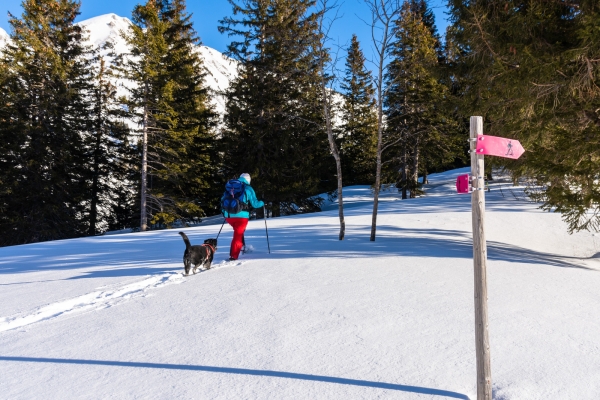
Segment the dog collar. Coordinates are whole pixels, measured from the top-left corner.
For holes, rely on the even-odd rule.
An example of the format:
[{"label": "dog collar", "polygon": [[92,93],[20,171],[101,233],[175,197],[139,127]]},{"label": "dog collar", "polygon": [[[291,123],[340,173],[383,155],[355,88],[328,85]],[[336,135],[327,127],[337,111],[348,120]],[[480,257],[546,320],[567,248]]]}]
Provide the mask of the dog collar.
[{"label": "dog collar", "polygon": [[202,244],[202,246],[205,246],[210,247],[213,253],[213,254],[217,252],[216,251],[214,247],[212,245],[208,244]]}]

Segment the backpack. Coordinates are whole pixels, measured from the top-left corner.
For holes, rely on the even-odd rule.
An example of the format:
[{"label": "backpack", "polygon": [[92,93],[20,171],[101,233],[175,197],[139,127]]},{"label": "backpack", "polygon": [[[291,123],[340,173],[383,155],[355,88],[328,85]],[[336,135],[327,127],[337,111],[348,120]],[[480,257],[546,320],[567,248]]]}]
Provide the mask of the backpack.
[{"label": "backpack", "polygon": [[236,214],[240,212],[248,209],[246,196],[245,194],[246,184],[242,182],[237,179],[232,179],[227,182],[225,186],[225,191],[221,200],[221,206],[225,214],[225,211],[228,215],[232,214]]}]

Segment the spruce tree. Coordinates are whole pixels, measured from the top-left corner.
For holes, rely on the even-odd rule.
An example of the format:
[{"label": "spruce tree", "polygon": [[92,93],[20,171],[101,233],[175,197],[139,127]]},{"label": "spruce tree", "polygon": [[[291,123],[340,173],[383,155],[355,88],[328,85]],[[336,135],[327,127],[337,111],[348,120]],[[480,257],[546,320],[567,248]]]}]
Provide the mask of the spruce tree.
[{"label": "spruce tree", "polygon": [[374,180],[375,168],[375,158],[377,138],[377,119],[371,73],[365,66],[365,59],[356,35],[353,35],[346,60],[346,66],[345,75],[341,84],[342,94],[344,98],[341,115],[342,121],[342,136],[341,143],[342,163],[344,174],[344,181],[346,185],[367,184],[372,184]]},{"label": "spruce tree", "polygon": [[163,120],[167,140],[162,144],[169,144],[163,157],[165,168],[157,172],[165,186],[161,189],[177,200],[177,207],[170,212],[177,217],[190,218],[204,216],[209,212],[218,210],[218,201],[222,190],[216,175],[221,171],[215,131],[217,116],[209,102],[209,92],[204,83],[206,73],[197,48],[201,43],[192,26],[191,15],[187,13],[184,0],[163,1],[161,19],[167,23],[167,29],[165,33],[168,51],[165,61],[165,80],[166,88],[162,93],[169,93],[170,107],[167,118]]},{"label": "spruce tree", "polygon": [[600,8],[596,2],[587,0],[574,2],[530,0],[484,1],[466,3],[452,0],[450,4],[453,40],[461,57],[457,60],[455,73],[464,83],[464,101],[461,106],[464,116],[483,115],[485,123],[485,133],[519,139],[527,151],[518,161],[496,160],[512,171],[515,180],[522,176],[532,178],[535,184],[530,192],[534,198],[543,202],[541,207],[562,213],[570,231],[600,228],[599,207],[600,201],[597,169],[600,165],[596,156],[600,145],[599,102],[599,55]]},{"label": "spruce tree", "polygon": [[418,172],[427,170],[427,165],[453,160],[454,148],[444,104],[448,99],[448,89],[439,80],[438,54],[436,50],[437,39],[422,20],[422,15],[412,10],[411,3],[407,1],[403,4],[402,11],[395,27],[395,39],[390,52],[393,58],[386,71],[387,96],[385,100],[387,121],[386,135],[398,139],[399,146],[395,149],[393,169],[400,172],[397,186],[401,187],[405,198],[406,189],[410,191],[410,197],[415,197],[418,190]]},{"label": "spruce tree", "polygon": [[131,185],[138,180],[131,180],[131,172],[134,167],[135,153],[129,140],[130,130],[124,122],[124,114],[117,100],[113,71],[103,57],[99,56],[95,58],[89,124],[89,132],[86,136],[86,145],[89,161],[88,173],[89,177],[89,216],[88,235],[94,235],[110,229],[121,229],[132,226],[131,217],[123,218],[121,208],[125,208],[127,214],[131,213],[132,206],[131,195],[136,189]]},{"label": "spruce tree", "polygon": [[4,70],[0,75],[2,88],[9,90],[1,96],[7,100],[1,113],[0,137],[8,142],[3,147],[2,162],[7,169],[2,173],[3,185],[0,204],[3,208],[0,231],[0,244],[7,245],[76,237],[87,232],[83,215],[86,199],[86,183],[82,167],[86,162],[83,138],[89,106],[86,100],[88,73],[86,69],[90,51],[84,46],[81,28],[73,23],[79,12],[79,2],[65,0],[27,0],[22,3],[23,13],[20,19],[10,14],[11,40],[2,53]]},{"label": "spruce tree", "polygon": [[129,117],[133,119],[140,128],[138,129],[140,161],[140,230],[145,231],[148,227],[150,217],[164,210],[161,193],[155,194],[152,189],[152,173],[160,162],[159,154],[151,147],[155,143],[160,143],[164,129],[159,126],[159,116],[164,109],[165,102],[159,90],[161,77],[168,48],[165,39],[166,24],[160,20],[160,4],[155,0],[149,0],[147,4],[136,6],[132,14],[132,24],[127,32],[122,33],[130,49],[130,53],[124,55],[118,60],[121,77],[126,79],[132,83],[128,88],[129,95],[126,99],[122,99],[129,112]]},{"label": "spruce tree", "polygon": [[125,36],[131,48],[132,58],[125,59],[122,69],[124,76],[136,83],[136,87],[130,89],[129,105],[133,115],[141,122],[142,150],[142,186],[141,193],[142,231],[148,222],[162,226],[171,224],[177,219],[187,219],[206,215],[206,211],[216,209],[215,201],[218,197],[214,190],[219,163],[214,130],[216,115],[209,105],[208,91],[204,84],[205,72],[196,47],[200,42],[190,22],[190,16],[186,12],[185,2],[181,0],[167,1],[149,0],[146,4],[137,6],[133,14],[134,24]]},{"label": "spruce tree", "polygon": [[274,206],[273,215],[318,209],[319,201],[312,197],[321,191],[334,189],[335,184],[330,163],[324,164],[330,158],[327,137],[323,132],[322,96],[320,90],[320,77],[315,44],[318,39],[317,13],[313,13],[310,9],[316,3],[312,0],[291,0],[283,1],[251,0],[239,5],[232,1],[234,17],[225,18],[221,23],[220,30],[241,39],[230,44],[228,54],[239,61],[238,77],[232,82],[227,94],[227,107],[223,139],[225,150],[224,170],[227,176],[235,177],[242,172],[248,172],[254,177],[253,184],[259,197],[272,201]]},{"label": "spruce tree", "polygon": [[209,102],[209,92],[205,84],[206,73],[197,48],[201,43],[191,24],[191,15],[187,13],[184,0],[163,1],[160,17],[167,25],[165,38],[168,49],[164,62],[164,69],[160,83],[165,86],[160,90],[165,98],[165,108],[168,112],[161,114],[159,124],[164,128],[164,140],[156,144],[160,154],[162,167],[157,168],[155,173],[160,180],[153,185],[155,191],[160,184],[160,189],[163,194],[175,200],[175,207],[170,209],[164,219],[201,217],[218,210],[218,203],[222,190],[219,180],[217,176],[220,171],[220,163],[216,139],[216,129],[217,116]]}]

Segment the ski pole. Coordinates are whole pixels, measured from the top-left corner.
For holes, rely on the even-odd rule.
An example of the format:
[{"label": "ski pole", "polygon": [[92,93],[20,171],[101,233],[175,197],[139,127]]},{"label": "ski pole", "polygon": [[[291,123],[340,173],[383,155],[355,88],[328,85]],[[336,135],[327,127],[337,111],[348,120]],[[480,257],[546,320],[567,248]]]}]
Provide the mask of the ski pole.
[{"label": "ski pole", "polygon": [[265,223],[266,235],[268,246],[268,250],[270,255],[270,247],[268,234],[267,221],[266,223],[267,216],[265,207],[263,204],[263,210]]},{"label": "ski pole", "polygon": [[218,238],[220,234],[225,222],[226,222],[226,219],[224,219],[223,223],[220,229],[216,239],[218,240]]}]

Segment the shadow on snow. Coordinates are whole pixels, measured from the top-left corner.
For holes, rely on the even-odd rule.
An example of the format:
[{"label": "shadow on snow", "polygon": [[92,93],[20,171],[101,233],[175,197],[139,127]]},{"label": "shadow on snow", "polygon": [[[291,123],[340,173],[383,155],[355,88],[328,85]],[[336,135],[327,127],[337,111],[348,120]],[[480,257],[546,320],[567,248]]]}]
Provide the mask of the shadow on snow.
[{"label": "shadow on snow", "polygon": [[0,361],[67,364],[108,366],[141,368],[160,369],[181,370],[257,376],[284,378],[320,382],[368,387],[422,394],[426,394],[468,400],[469,396],[455,392],[444,390],[414,386],[335,377],[287,372],[236,368],[204,366],[198,365],[170,364],[97,360],[69,359],[22,357],[0,356]]}]

